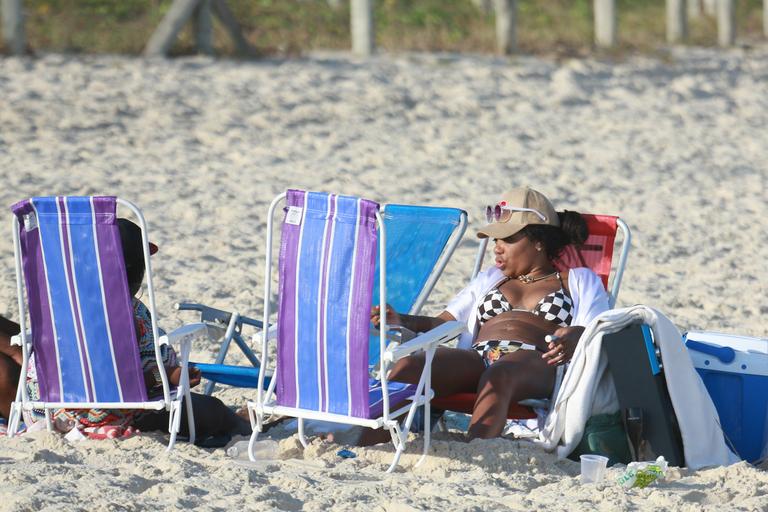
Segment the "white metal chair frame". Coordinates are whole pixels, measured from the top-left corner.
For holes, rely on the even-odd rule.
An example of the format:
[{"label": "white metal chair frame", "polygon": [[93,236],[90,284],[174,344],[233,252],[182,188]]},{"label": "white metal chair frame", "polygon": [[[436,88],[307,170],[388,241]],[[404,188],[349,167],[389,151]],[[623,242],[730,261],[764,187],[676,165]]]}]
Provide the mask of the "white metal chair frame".
[{"label": "white metal chair frame", "polygon": [[[249,459],[255,462],[254,449],[258,434],[262,431],[265,414],[285,415],[298,418],[298,437],[304,448],[308,445],[304,431],[304,420],[317,420],[356,425],[375,429],[384,428],[389,429],[396,452],[387,472],[392,472],[397,465],[404,450],[417,407],[423,404],[425,420],[423,453],[416,466],[425,460],[430,445],[430,400],[433,395],[431,388],[431,365],[437,346],[453,339],[465,330],[466,326],[458,322],[448,322],[403,344],[390,343],[388,348],[386,318],[382,317],[379,335],[381,356],[379,366],[382,390],[383,412],[379,418],[367,419],[276,405],[275,389],[278,370],[276,366],[268,389],[264,389],[264,371],[259,372],[259,385],[256,400],[247,404],[253,430],[249,443]],[[410,404],[391,411],[389,402],[387,373],[395,362],[418,351],[424,351],[426,355],[425,366]],[[274,226],[274,213],[278,204],[287,196],[283,193],[276,197],[269,206],[266,245],[263,325],[269,325],[272,263],[272,237]],[[379,231],[380,303],[386,305],[386,235],[382,215],[377,210],[376,217]],[[261,341],[263,368],[267,365],[267,341],[276,335],[276,330],[270,329],[267,335],[255,335],[254,339]],[[402,428],[397,418],[406,413],[407,417]]]},{"label": "white metal chair frame", "polygon": [[[117,202],[120,206],[128,208],[137,218],[142,234],[142,241],[153,336],[156,341],[155,352],[163,393],[161,398],[145,402],[55,402],[31,401],[28,395],[25,377],[32,349],[31,334],[26,328],[26,312],[23,287],[24,275],[20,246],[18,219],[14,216],[12,224],[16,273],[16,283],[19,312],[20,334],[13,337],[10,344],[22,346],[22,368],[15,400],[11,406],[8,431],[8,436],[12,437],[18,430],[22,410],[42,409],[45,415],[47,431],[52,431],[51,409],[117,409],[168,410],[170,438],[167,451],[173,449],[180,426],[182,407],[182,396],[186,402],[189,433],[189,442],[194,443],[195,437],[194,418],[191,401],[188,366],[192,340],[207,333],[207,326],[201,323],[189,324],[181,327],[163,336],[159,336],[159,331],[150,257],[147,223],[141,211],[131,202],[117,198]],[[166,371],[162,362],[161,345],[180,343],[179,359],[181,368],[181,377],[179,385],[175,391],[171,391]]]}]

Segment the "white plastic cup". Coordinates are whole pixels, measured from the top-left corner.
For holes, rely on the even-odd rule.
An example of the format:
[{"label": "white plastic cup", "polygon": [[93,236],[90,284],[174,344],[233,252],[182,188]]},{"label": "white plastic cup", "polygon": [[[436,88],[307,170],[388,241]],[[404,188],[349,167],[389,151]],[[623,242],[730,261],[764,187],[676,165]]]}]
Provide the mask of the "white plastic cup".
[{"label": "white plastic cup", "polygon": [[596,483],[602,481],[609,458],[603,456],[592,454],[585,454],[580,456],[581,462],[581,484]]}]

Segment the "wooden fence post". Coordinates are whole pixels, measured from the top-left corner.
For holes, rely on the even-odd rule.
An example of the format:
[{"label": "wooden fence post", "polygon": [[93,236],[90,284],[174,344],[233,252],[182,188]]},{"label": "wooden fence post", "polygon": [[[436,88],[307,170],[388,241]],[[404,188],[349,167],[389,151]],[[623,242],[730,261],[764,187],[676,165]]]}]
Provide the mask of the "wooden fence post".
[{"label": "wooden fence post", "polygon": [[373,11],[373,0],[351,0],[350,20],[351,24],[352,48],[353,53],[362,56],[368,56],[372,55],[375,46]]},{"label": "wooden fence post", "polygon": [[666,34],[668,43],[678,43],[687,39],[687,23],[686,0],[666,0]]},{"label": "wooden fence post", "polygon": [[224,0],[174,0],[168,11],[152,35],[144,50],[144,55],[148,57],[166,56],[178,34],[189,19],[197,12],[195,36],[199,49],[205,53],[212,52],[212,27],[211,14],[215,14],[229,34],[238,52],[244,55],[251,55],[256,54],[242,33],[240,26]]},{"label": "wooden fence post", "polygon": [[26,40],[24,26],[24,16],[22,6],[22,0],[2,0],[2,32],[4,44],[9,52],[14,55],[23,55],[26,49]]},{"label": "wooden fence post", "polygon": [[196,45],[199,52],[206,55],[213,55],[213,27],[211,7],[211,0],[200,0],[197,9],[195,21],[195,33]]},{"label": "wooden fence post", "polygon": [[617,25],[616,4],[615,0],[594,0],[593,6],[594,10],[595,36],[595,41],[597,46],[605,48],[614,46],[617,41]]},{"label": "wooden fence post", "polygon": [[257,52],[250,44],[243,34],[241,27],[225,0],[211,0],[212,11],[218,18],[221,23],[228,33],[237,51],[241,55],[250,56],[254,56]]},{"label": "wooden fence post", "polygon": [[170,49],[178,34],[181,30],[186,22],[192,15],[200,0],[174,0],[171,6],[150,38],[143,55],[150,57],[157,56],[165,56]]},{"label": "wooden fence post", "polygon": [[734,0],[717,0],[717,18],[718,44],[722,47],[732,46],[735,42],[736,36],[736,30],[735,5]]},{"label": "wooden fence post", "polygon": [[516,23],[517,13],[517,0],[494,0],[494,5],[496,25],[497,52],[502,55],[509,55],[517,51]]}]

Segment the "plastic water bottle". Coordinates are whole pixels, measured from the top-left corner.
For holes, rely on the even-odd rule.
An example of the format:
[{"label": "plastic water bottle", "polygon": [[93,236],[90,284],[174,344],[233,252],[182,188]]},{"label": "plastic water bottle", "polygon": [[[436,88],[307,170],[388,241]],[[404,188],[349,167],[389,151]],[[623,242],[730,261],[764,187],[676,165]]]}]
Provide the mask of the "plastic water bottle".
[{"label": "plastic water bottle", "polygon": [[[275,460],[278,456],[279,450],[277,441],[267,439],[265,440],[257,441],[254,446],[254,453],[256,460]],[[249,440],[242,440],[235,443],[226,450],[226,452],[229,457],[241,460],[249,460],[248,449]]]}]

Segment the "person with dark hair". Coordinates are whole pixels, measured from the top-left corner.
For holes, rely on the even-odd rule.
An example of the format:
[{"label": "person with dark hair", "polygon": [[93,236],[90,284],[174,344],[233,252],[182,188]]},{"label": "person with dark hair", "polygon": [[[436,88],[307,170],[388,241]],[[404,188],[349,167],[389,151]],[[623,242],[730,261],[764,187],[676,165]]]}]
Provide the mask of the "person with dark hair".
[{"label": "person with dark hair", "polygon": [[[151,325],[151,317],[147,308],[136,296],[140,291],[146,271],[140,226],[122,217],[118,222],[129,290],[134,301],[134,312],[141,357],[145,380],[150,397],[158,395],[162,392],[162,384],[155,357],[155,348]],[[222,446],[228,442],[232,435],[247,435],[251,433],[250,423],[235,413],[217,398],[203,394],[191,393],[197,443],[210,447]],[[137,412],[132,420],[132,425],[143,431],[157,430],[168,431],[169,411],[157,411]],[[161,346],[161,353],[166,373],[171,384],[177,387],[181,377],[181,368],[176,361],[176,354],[171,346]],[[200,383],[201,377],[199,369],[190,366],[189,371],[190,384],[193,388]],[[187,435],[186,403],[183,403],[181,426],[181,435]],[[156,245],[149,242],[150,254],[156,253],[158,249]]]},{"label": "person with dark hair", "polygon": [[[468,434],[470,438],[493,438],[502,434],[510,404],[525,399],[550,397],[565,365],[572,357],[581,334],[592,319],[609,308],[609,298],[599,277],[589,268],[574,268],[560,273],[553,263],[568,244],[583,244],[588,234],[586,223],[579,213],[570,211],[556,212],[550,201],[538,191],[526,187],[511,190],[496,204],[486,208],[487,224],[478,231],[478,238],[493,238],[495,266],[478,274],[447,306],[437,317],[402,315],[387,307],[387,325],[402,325],[414,332],[425,332],[447,321],[458,320],[467,324],[467,331],[460,336],[457,348],[438,347],[432,365],[432,387],[436,397],[469,392],[477,394]],[[389,380],[416,384],[424,364],[424,353],[403,359],[391,369]],[[361,445],[378,441],[372,431],[363,433]],[[371,313],[374,325],[379,323],[381,312],[376,306]],[[552,335],[554,341],[545,342],[546,335]]]}]

